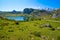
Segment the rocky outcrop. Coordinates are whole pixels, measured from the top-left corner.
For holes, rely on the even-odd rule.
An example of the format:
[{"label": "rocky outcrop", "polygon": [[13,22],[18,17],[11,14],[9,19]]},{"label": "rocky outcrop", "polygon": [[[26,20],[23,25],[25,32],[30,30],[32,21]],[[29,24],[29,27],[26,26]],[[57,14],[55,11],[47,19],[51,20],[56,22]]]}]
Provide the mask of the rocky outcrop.
[{"label": "rocky outcrop", "polygon": [[16,10],[14,10],[11,12],[15,14],[16,12]]},{"label": "rocky outcrop", "polygon": [[58,14],[53,14],[53,18],[57,18],[60,17],[60,13],[56,13]]},{"label": "rocky outcrop", "polygon": [[39,27],[43,28],[46,27],[52,28],[53,27],[49,24],[43,24]]},{"label": "rocky outcrop", "polygon": [[35,10],[31,8],[25,8],[23,11],[23,13],[29,14]]}]

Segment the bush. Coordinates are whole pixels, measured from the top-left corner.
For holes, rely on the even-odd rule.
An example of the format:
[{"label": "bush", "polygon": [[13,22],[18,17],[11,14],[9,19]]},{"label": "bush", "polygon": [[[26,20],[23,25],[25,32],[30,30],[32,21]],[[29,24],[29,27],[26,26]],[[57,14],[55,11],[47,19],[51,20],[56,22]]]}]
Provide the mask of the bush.
[{"label": "bush", "polygon": [[58,36],[57,40],[60,40],[60,36]]},{"label": "bush", "polygon": [[52,31],[56,30],[54,29],[56,28],[51,28]]},{"label": "bush", "polygon": [[4,27],[2,26],[1,25],[0,30],[3,30]]},{"label": "bush", "polygon": [[14,24],[19,25],[19,23],[17,22]]},{"label": "bush", "polygon": [[34,31],[36,32],[30,33],[33,34],[34,36],[41,37],[40,32]]},{"label": "bush", "polygon": [[15,32],[13,31],[15,30],[12,29],[8,30],[8,32]]},{"label": "bush", "polygon": [[0,32],[0,40],[6,40],[7,38],[7,34],[4,32]]},{"label": "bush", "polygon": [[8,26],[9,23],[1,23],[0,26]]}]

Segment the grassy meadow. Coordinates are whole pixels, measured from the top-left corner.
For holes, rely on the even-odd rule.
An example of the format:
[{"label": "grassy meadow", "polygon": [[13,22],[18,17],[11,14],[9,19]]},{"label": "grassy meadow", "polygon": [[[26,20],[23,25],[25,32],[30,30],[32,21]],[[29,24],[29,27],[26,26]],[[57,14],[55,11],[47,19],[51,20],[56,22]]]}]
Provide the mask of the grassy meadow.
[{"label": "grassy meadow", "polygon": [[[57,28],[60,27],[60,22],[55,22],[51,21],[53,22],[49,21],[43,20],[42,19],[40,20],[36,19],[38,20],[27,21],[23,22],[25,21],[21,22],[22,21],[17,22],[12,20],[12,21],[0,18],[0,40],[60,40],[60,29]],[[40,26],[44,24],[50,24],[51,27],[48,27]]]},{"label": "grassy meadow", "polygon": [[[27,13],[25,13],[21,12],[23,13],[19,13],[15,12],[17,13],[13,12],[0,12],[0,40],[60,40],[60,16],[59,12],[60,14],[60,9],[51,11],[52,12],[44,10],[39,10],[33,9],[36,11],[30,12],[32,9],[31,10],[29,9],[30,10],[24,9],[28,11],[23,11]],[[18,21],[6,19],[6,16],[24,16],[25,17],[24,21]],[[31,14],[26,14],[29,13]],[[53,17],[54,15],[54,19]]]}]

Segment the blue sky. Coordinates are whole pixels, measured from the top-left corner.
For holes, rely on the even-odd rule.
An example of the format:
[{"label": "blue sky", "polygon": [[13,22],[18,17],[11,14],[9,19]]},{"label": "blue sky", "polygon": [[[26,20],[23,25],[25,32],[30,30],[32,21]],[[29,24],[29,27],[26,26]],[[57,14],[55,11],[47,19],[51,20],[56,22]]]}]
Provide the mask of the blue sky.
[{"label": "blue sky", "polygon": [[19,11],[24,9],[25,8],[34,8],[38,9],[45,8],[60,8],[60,1],[58,0],[0,0],[0,10],[3,11],[10,11],[15,10]]}]

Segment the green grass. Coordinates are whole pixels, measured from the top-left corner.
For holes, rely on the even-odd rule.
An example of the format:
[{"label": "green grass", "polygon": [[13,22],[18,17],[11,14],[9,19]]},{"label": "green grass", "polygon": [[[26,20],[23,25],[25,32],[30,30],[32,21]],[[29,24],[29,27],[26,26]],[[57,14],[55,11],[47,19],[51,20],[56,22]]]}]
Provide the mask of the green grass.
[{"label": "green grass", "polygon": [[[54,39],[55,40],[59,40],[58,37],[60,37],[60,30],[56,30],[58,29],[56,28],[60,26],[60,23],[52,22],[47,21],[43,20],[36,20],[23,22],[17,22],[20,24],[17,25],[15,21],[10,21],[3,19],[5,20],[0,19],[0,40],[44,40],[42,39],[46,40],[50,40]],[[40,27],[42,23],[43,24],[47,24],[47,23],[51,24],[53,28],[55,28],[54,32],[53,30],[52,32],[51,28],[46,27],[42,28]],[[40,34],[40,38],[39,36]],[[31,33],[32,33],[32,34],[31,35]],[[44,36],[44,37],[43,38],[43,36]]]}]

